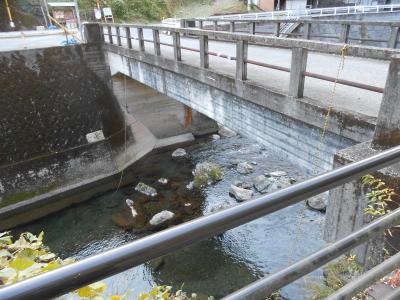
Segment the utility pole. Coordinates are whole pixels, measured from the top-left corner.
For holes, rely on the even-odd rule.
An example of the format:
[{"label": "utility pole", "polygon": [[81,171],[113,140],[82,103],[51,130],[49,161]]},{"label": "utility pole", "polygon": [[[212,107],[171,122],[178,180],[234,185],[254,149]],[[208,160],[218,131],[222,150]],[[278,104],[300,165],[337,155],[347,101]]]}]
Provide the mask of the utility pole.
[{"label": "utility pole", "polygon": [[47,0],[43,0],[43,2],[45,9],[48,21],[49,21],[49,26],[52,25],[53,25],[51,18],[49,17],[50,15],[48,7]]},{"label": "utility pole", "polygon": [[82,26],[80,17],[78,4],[77,0],[74,0],[75,10],[78,26],[78,29],[81,37],[82,39]]},{"label": "utility pole", "polygon": [[44,10],[44,5],[43,0],[40,0],[40,6],[43,17],[45,24],[45,25],[47,29],[49,25],[47,16]]}]

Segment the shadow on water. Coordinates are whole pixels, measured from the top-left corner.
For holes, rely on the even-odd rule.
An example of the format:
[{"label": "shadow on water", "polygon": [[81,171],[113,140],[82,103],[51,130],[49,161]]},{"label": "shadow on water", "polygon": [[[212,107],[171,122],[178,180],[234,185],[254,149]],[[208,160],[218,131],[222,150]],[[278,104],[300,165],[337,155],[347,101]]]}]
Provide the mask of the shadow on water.
[{"label": "shadow on water", "polygon": [[[45,232],[45,242],[51,249],[62,257],[73,257],[80,259],[118,246],[152,233],[146,226],[150,218],[156,213],[165,209],[170,210],[177,215],[176,224],[208,213],[219,204],[226,201],[233,205],[237,202],[228,196],[228,190],[233,181],[238,180],[251,183],[257,175],[278,170],[286,171],[292,177],[298,180],[303,180],[305,172],[287,161],[284,157],[246,139],[235,137],[214,141],[207,139],[186,149],[190,155],[190,159],[183,161],[172,160],[170,152],[154,154],[143,159],[132,167],[132,171],[135,175],[131,185],[122,188],[118,191],[105,194],[89,201],[69,208],[14,230],[15,235],[22,231]],[[275,271],[321,248],[325,244],[322,240],[323,214],[305,209],[304,204],[299,203],[226,232],[222,235],[203,241],[106,279],[109,292],[122,293],[128,290],[133,290],[129,299],[134,299],[139,293],[147,291],[155,284],[167,284],[178,290],[184,283],[184,291],[206,295],[212,295],[219,298],[267,274]],[[219,163],[224,169],[225,175],[222,181],[199,192],[190,191],[185,188],[192,179],[192,171],[196,163],[206,160]],[[126,231],[115,225],[113,219],[117,215],[128,217],[130,212],[125,203],[126,198],[133,199],[140,216],[140,221],[133,231]],[[283,289],[283,295],[289,299],[306,299],[307,293],[305,281],[299,281]],[[140,194],[133,189],[139,180],[157,189],[158,194],[153,200]],[[255,172],[248,175],[239,175],[234,167],[238,160],[245,160],[254,164]],[[321,282],[321,271],[317,271],[311,276],[313,281]],[[168,183],[164,185],[158,182],[160,177],[169,178]]]}]

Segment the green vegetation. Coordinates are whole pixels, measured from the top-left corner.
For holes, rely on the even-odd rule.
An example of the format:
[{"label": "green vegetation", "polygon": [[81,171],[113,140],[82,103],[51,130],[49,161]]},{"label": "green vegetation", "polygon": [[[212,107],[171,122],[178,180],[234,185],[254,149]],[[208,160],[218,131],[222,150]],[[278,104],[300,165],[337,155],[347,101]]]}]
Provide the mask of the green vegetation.
[{"label": "green vegetation", "polygon": [[313,296],[309,299],[314,300],[320,300],[324,299],[338,290],[351,281],[354,277],[358,276],[361,272],[361,267],[356,261],[354,256],[349,256],[340,259],[334,262],[328,264],[324,267],[325,285],[323,286],[317,284],[309,286],[313,294]]},{"label": "green vegetation", "polygon": [[[237,0],[223,0],[216,3],[211,0],[107,0],[99,0],[101,7],[111,6],[116,21],[135,22],[145,22],[158,21],[165,18],[172,17],[194,17],[207,16],[215,14],[236,13],[247,11],[247,8],[243,1]],[[89,14],[93,12],[93,8],[97,5],[95,0],[79,0],[80,7],[81,11]]]},{"label": "green vegetation", "polygon": [[[28,232],[20,234],[20,238],[15,241],[8,231],[0,234],[0,287],[7,285],[56,269],[60,267],[74,262],[74,258],[62,259],[51,252],[43,243],[44,235],[42,231],[38,236]],[[81,288],[73,292],[78,298],[85,299],[108,300],[123,300],[127,298],[129,291],[122,295],[105,295],[107,287],[103,282],[97,282]],[[175,293],[172,292],[172,287],[168,286],[155,286],[152,290],[147,293],[140,294],[137,300],[187,300],[196,299],[196,294],[188,295],[180,289]],[[213,300],[213,297],[209,297],[208,300]]]},{"label": "green vegetation", "polygon": [[223,170],[218,164],[209,162],[203,162],[205,163],[197,164],[194,173],[194,179],[193,184],[195,188],[199,188],[204,187],[210,184],[216,183],[218,181],[222,180],[224,174]]}]

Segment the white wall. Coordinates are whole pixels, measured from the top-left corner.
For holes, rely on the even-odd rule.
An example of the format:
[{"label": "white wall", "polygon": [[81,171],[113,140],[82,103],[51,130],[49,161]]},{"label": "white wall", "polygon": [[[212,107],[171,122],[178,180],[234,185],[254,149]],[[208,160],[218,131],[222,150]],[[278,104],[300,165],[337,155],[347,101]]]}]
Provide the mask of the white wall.
[{"label": "white wall", "polygon": [[306,8],[307,0],[287,0],[286,3],[286,10],[301,10]]}]

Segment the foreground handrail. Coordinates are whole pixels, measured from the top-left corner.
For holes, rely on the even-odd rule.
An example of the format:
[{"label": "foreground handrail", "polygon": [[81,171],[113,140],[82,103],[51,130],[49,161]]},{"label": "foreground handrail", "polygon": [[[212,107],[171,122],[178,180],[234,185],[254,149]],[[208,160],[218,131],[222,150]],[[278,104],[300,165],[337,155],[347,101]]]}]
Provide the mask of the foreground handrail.
[{"label": "foreground handrail", "polygon": [[373,171],[380,169],[400,161],[400,145],[372,157],[348,165],[296,184],[275,192],[238,205],[228,209],[208,215],[157,233],[105,252],[89,257],[77,262],[0,289],[0,299],[5,300],[42,299],[52,298],[66,293],[85,285],[121,272],[146,262],[150,260],[182,248],[199,241],[216,235],[263,216],[316,195]]},{"label": "foreground handrail", "polygon": [[[274,292],[294,281],[317,269],[336,258],[346,253],[357,246],[377,236],[393,226],[400,224],[400,208],[382,217],[345,237],[292,265],[269,276],[258,280],[235,292],[223,298],[223,300],[256,300],[265,299]],[[395,261],[399,262],[399,256],[385,263],[382,267],[386,267]],[[331,299],[346,299],[339,297]],[[381,279],[378,276],[377,280]],[[396,263],[393,268],[396,267]]]}]

